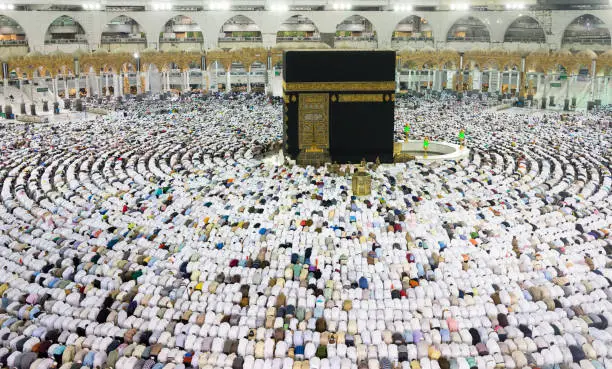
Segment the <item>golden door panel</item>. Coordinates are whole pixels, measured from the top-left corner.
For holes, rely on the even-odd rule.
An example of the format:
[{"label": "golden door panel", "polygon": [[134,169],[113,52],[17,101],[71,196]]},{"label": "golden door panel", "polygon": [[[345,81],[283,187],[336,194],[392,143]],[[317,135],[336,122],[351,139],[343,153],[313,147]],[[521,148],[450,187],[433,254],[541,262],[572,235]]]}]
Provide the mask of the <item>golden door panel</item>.
[{"label": "golden door panel", "polygon": [[299,94],[299,103],[298,107],[299,115],[298,119],[299,131],[299,149],[305,149],[316,148],[325,149],[329,149],[329,94],[317,93]]}]

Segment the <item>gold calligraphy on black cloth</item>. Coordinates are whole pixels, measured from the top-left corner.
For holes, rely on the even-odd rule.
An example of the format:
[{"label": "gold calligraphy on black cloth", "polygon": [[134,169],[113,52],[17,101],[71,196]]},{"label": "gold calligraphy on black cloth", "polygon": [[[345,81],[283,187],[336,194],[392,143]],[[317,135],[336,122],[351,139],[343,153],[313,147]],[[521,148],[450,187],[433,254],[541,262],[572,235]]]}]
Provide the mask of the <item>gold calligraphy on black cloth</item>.
[{"label": "gold calligraphy on black cloth", "polygon": [[283,91],[288,92],[336,92],[357,91],[361,92],[384,91],[390,92],[391,91],[395,91],[395,81],[385,81],[381,82],[283,82]]},{"label": "gold calligraphy on black cloth", "polygon": [[298,119],[299,135],[299,150],[315,149],[313,148],[329,150],[329,94],[325,93],[303,93],[299,95],[299,103],[298,107],[299,111]]}]

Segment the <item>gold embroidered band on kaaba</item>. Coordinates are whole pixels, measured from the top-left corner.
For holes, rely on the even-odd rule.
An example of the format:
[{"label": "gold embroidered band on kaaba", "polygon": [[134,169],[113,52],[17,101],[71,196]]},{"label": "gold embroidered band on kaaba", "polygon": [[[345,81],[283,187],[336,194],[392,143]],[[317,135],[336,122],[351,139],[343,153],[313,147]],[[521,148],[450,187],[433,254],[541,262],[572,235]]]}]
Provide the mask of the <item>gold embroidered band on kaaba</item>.
[{"label": "gold embroidered band on kaaba", "polygon": [[338,94],[338,102],[342,103],[359,102],[383,102],[383,94]]},{"label": "gold embroidered band on kaaba", "polygon": [[385,81],[383,82],[283,82],[283,89],[287,92],[324,92],[347,91],[394,91],[396,86],[395,81]]}]

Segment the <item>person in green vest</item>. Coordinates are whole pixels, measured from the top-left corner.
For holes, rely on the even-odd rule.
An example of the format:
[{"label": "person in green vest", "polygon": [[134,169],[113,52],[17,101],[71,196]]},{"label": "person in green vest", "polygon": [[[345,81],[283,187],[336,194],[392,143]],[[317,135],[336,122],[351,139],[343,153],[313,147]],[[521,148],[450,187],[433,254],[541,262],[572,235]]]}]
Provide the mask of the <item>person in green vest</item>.
[{"label": "person in green vest", "polygon": [[407,139],[410,133],[410,130],[411,128],[409,124],[408,123],[404,125],[404,130],[405,136]]},{"label": "person in green vest", "polygon": [[429,144],[429,137],[427,136],[425,136],[423,140],[423,149],[425,153],[424,157],[427,157],[427,155]]},{"label": "person in green vest", "polygon": [[459,132],[458,138],[460,145],[460,149],[463,149],[464,145],[465,137],[465,133],[464,129],[461,129]]}]

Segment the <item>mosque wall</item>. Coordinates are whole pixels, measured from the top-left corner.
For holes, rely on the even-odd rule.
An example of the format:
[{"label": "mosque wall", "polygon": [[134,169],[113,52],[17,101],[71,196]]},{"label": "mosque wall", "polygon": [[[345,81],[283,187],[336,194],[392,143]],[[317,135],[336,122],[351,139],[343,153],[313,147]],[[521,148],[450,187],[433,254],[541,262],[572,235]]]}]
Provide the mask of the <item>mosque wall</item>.
[{"label": "mosque wall", "polygon": [[[276,34],[285,20],[295,15],[301,15],[310,19],[321,34],[334,34],[339,24],[348,17],[357,14],[364,17],[372,23],[376,35],[378,48],[384,49],[420,46],[417,44],[392,42],[393,33],[397,25],[405,18],[411,15],[416,15],[425,19],[432,28],[432,47],[437,48],[453,47],[465,51],[477,48],[500,48],[514,50],[518,47],[530,49],[539,48],[556,50],[562,48],[562,36],[570,23],[585,12],[572,10],[543,12],[531,11],[472,11],[468,12],[454,11],[443,11],[411,13],[372,11],[321,11],[276,13],[267,11],[238,12],[232,11],[210,11],[185,14],[178,12],[156,12],[152,11],[119,13],[111,12],[88,12],[82,11],[70,12],[40,11],[31,12],[21,11],[4,11],[0,13],[15,20],[24,29],[28,42],[30,51],[49,52],[49,48],[45,48],[45,37],[49,25],[62,14],[71,17],[83,27],[87,41],[86,48],[93,51],[101,48],[101,36],[105,26],[113,19],[120,15],[125,15],[135,20],[139,25],[146,38],[146,47],[158,50],[160,48],[159,37],[169,19],[179,15],[189,16],[201,28],[204,38],[200,49],[212,49],[219,46],[219,33],[225,22],[234,16],[242,14],[251,19],[261,32],[263,40],[263,47],[267,48],[276,46]],[[504,36],[511,23],[521,16],[529,16],[541,23],[546,35],[546,44],[524,44],[504,43]],[[479,43],[465,42],[447,42],[447,36],[449,31],[457,21],[468,15],[478,20],[485,25],[490,37],[490,42]],[[612,12],[605,10],[587,12],[601,19],[609,31],[612,24]],[[68,51],[66,46],[56,45],[55,50]]]},{"label": "mosque wall", "polygon": [[[127,86],[138,92],[178,89],[234,89],[250,91],[252,85],[265,85],[266,90],[280,94],[278,83],[283,51],[293,49],[392,49],[397,51],[397,93],[406,90],[478,90],[538,98],[556,94],[558,99],[577,97],[578,101],[605,100],[611,96],[612,56],[610,41],[611,12],[603,10],[586,13],[579,11],[508,11],[371,12],[333,11],[275,13],[268,11],[237,12],[231,11],[210,11],[185,14],[178,12],[31,12],[9,11],[0,12],[21,26],[19,41],[0,42],[0,59],[7,62],[13,78],[41,79],[39,83],[50,84],[56,93],[63,84],[64,75],[87,94],[96,94],[106,82],[113,86]],[[579,37],[568,44],[564,38],[565,30],[576,30],[576,19],[583,19],[586,14],[599,22],[597,29],[608,36],[596,43],[580,42]],[[64,40],[49,42],[48,29],[55,20],[64,16],[81,26],[78,41]],[[527,19],[543,35],[535,41],[521,42],[505,37],[518,19]],[[189,27],[203,35],[181,40],[170,35],[166,38],[171,20],[180,15],[190,17]],[[369,34],[352,37],[337,33],[339,25],[356,16],[363,17],[368,21]],[[404,22],[412,15],[427,25],[427,38],[397,37],[395,32],[413,29]],[[477,37],[466,41],[455,37],[458,29],[462,32],[466,24],[476,24],[480,32]],[[99,74],[105,83],[88,81],[80,71]],[[120,34],[123,29],[134,30],[127,38],[115,40],[110,34]],[[295,27],[298,38],[277,33]],[[129,27],[116,27],[117,17],[129,20]],[[41,81],[43,76],[55,78],[57,82]],[[250,69],[254,62],[258,63],[260,71]],[[121,94],[125,88],[116,87],[115,93]],[[240,22],[229,21],[240,17]]]}]

